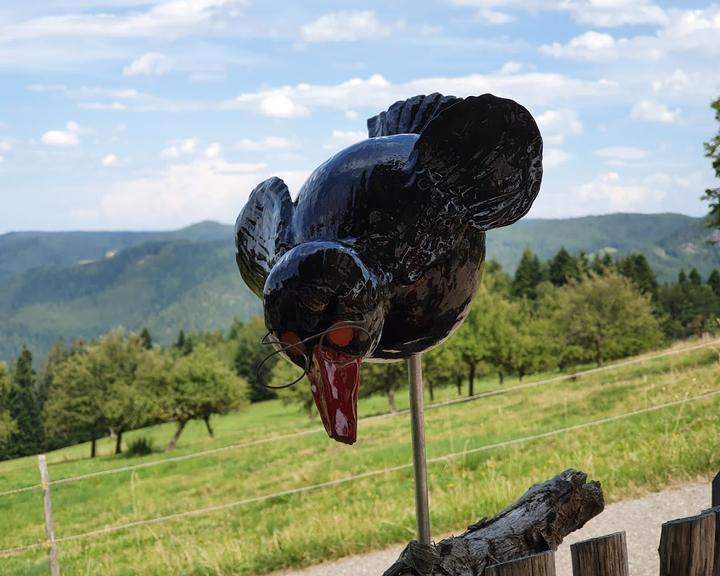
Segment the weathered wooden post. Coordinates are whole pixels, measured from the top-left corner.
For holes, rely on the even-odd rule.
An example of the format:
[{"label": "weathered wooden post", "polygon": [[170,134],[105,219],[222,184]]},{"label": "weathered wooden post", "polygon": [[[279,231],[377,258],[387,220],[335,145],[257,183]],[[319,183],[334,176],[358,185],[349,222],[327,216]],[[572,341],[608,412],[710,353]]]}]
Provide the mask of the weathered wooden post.
[{"label": "weathered wooden post", "polygon": [[554,551],[548,551],[546,552],[498,564],[488,567],[485,572],[485,576],[555,576],[556,572],[555,568]]},{"label": "weathered wooden post", "polygon": [[618,532],[612,534],[579,542],[571,545],[571,552],[573,576],[629,576],[628,558],[625,532]]},{"label": "weathered wooden post", "polygon": [[60,572],[55,535],[50,490],[48,469],[45,455],[38,455],[38,462],[40,473],[44,504],[44,509],[45,525],[48,542],[48,546],[49,560],[51,576],[60,576]]},{"label": "weathered wooden post", "polygon": [[718,472],[714,479],[712,483],[712,506],[716,507],[720,506],[720,472]]},{"label": "weathered wooden post", "polygon": [[660,561],[660,576],[713,576],[715,562],[716,514],[712,510],[697,516],[675,520],[663,524],[659,549]]}]

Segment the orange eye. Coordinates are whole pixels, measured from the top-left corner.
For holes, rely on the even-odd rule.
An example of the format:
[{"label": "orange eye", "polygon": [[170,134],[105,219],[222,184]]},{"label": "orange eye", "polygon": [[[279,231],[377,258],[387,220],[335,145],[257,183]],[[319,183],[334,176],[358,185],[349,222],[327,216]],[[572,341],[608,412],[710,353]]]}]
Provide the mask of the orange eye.
[{"label": "orange eye", "polygon": [[280,339],[282,343],[290,347],[287,351],[291,353],[295,353],[304,354],[306,350],[305,344],[300,341],[301,340],[297,334],[291,331],[282,334]]},{"label": "orange eye", "polygon": [[348,326],[339,326],[336,328],[331,328],[327,336],[329,341],[334,345],[342,348],[348,346],[352,341],[354,337],[354,332],[352,327]]}]

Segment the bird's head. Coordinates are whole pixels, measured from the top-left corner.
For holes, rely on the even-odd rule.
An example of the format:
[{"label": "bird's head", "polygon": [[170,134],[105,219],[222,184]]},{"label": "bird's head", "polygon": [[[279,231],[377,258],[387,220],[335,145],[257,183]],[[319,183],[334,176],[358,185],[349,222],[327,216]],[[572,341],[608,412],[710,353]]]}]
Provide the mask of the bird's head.
[{"label": "bird's head", "polygon": [[333,439],[350,444],[355,443],[357,424],[357,398],[360,381],[359,375],[361,362],[371,355],[381,338],[388,291],[383,282],[349,245],[332,241],[313,241],[298,245],[284,254],[271,270],[264,287],[265,320],[277,348],[291,361],[305,370],[310,380],[312,393],[326,430]]}]

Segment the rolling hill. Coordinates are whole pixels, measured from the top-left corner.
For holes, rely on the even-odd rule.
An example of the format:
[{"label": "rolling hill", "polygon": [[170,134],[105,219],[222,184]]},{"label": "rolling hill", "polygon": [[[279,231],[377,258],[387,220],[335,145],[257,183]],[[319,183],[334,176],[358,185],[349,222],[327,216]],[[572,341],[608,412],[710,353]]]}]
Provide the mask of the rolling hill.
[{"label": "rolling hill", "polygon": [[[24,344],[37,354],[44,355],[56,339],[91,338],[119,325],[135,330],[147,327],[159,343],[173,342],[179,330],[227,329],[234,318],[246,319],[260,313],[260,301],[244,286],[235,267],[232,226],[205,222],[172,232],[23,232],[0,235],[0,360],[14,357]],[[547,260],[563,246],[572,252],[593,254],[605,251],[620,255],[630,252],[645,253],[662,282],[672,280],[680,269],[696,267],[705,277],[715,267],[720,268],[720,247],[707,241],[717,238],[717,233],[704,228],[703,219],[674,214],[618,214],[558,220],[528,220],[488,234],[488,258],[495,258],[509,271],[513,271],[527,246]]]}]

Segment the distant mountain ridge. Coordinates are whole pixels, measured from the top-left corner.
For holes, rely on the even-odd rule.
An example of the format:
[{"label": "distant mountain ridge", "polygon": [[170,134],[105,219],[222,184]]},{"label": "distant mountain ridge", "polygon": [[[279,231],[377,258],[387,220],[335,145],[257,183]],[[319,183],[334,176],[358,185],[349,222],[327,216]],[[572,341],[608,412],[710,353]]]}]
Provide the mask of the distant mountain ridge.
[{"label": "distant mountain ridge", "polygon": [[[15,356],[24,344],[42,356],[58,338],[92,338],[120,325],[132,330],[149,329],[158,342],[172,342],[179,331],[227,329],[234,318],[247,319],[262,312],[259,300],[243,285],[234,263],[233,226],[210,222],[202,222],[180,230],[164,232],[19,232],[0,235],[0,360]],[[680,269],[697,268],[705,278],[713,268],[720,268],[720,247],[708,241],[720,239],[718,232],[705,229],[703,219],[674,214],[615,214],[556,220],[529,219],[488,234],[487,258],[499,260],[505,269],[513,273],[523,251],[528,246],[543,259],[551,258],[562,246],[572,252],[593,254],[605,251],[620,255],[630,252],[644,253],[662,281],[673,280]]]}]

